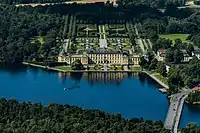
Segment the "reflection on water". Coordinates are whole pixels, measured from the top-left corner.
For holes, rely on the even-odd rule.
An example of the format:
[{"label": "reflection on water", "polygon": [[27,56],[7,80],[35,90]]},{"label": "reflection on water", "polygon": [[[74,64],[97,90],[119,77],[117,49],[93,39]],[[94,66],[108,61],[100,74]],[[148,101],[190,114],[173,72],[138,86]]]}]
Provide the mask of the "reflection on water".
[{"label": "reflection on water", "polygon": [[152,86],[156,86],[156,88],[164,88],[153,79],[148,75],[144,73],[139,73],[138,76],[139,81],[143,84],[145,84],[146,81],[148,85],[150,86],[154,85]]},{"label": "reflection on water", "polygon": [[8,72],[13,75],[20,73],[26,72],[27,70],[27,66],[20,64],[10,65],[0,64],[0,71]]},{"label": "reflection on water", "polygon": [[154,85],[159,88],[161,88],[161,86],[154,80],[144,73],[138,72],[88,72],[84,73],[74,72],[62,73],[64,72],[58,72],[58,78],[63,82],[69,78],[66,77],[69,77],[75,81],[78,82],[80,82],[81,79],[83,79],[87,80],[89,85],[93,85],[92,86],[96,84],[101,83],[107,84],[108,83],[113,84],[120,85],[121,82],[127,78],[135,78],[137,77],[143,86],[146,82],[149,86]]},{"label": "reflection on water", "polygon": [[119,84],[125,79],[132,76],[138,76],[139,73],[138,72],[132,73],[116,72],[94,72],[78,73],[76,72],[72,73],[74,72],[65,73],[59,72],[58,74],[58,78],[63,81],[68,79],[66,78],[69,77],[75,81],[79,82],[82,78],[88,81],[88,84],[92,85],[100,83],[105,83],[103,84],[109,83],[113,83],[117,85],[121,85]]}]

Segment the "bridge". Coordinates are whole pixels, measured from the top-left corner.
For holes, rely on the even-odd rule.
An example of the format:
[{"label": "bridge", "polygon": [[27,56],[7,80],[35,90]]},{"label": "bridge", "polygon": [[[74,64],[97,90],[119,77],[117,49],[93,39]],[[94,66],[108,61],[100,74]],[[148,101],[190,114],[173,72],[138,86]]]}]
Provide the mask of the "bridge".
[{"label": "bridge", "polygon": [[179,93],[176,94],[172,97],[170,105],[168,111],[167,116],[165,120],[164,127],[167,129],[171,130],[171,133],[177,133],[178,127],[180,120],[183,107],[185,99],[187,96],[191,91],[192,90],[186,90],[186,91]]}]

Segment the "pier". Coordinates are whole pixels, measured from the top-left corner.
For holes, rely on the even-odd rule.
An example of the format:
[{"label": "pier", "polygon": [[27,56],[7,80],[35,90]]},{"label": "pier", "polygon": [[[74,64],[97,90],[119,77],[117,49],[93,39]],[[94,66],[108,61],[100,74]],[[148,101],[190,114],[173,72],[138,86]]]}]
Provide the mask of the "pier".
[{"label": "pier", "polygon": [[181,116],[184,103],[185,99],[187,96],[191,91],[192,90],[188,90],[180,93],[175,94],[172,98],[168,111],[167,116],[165,120],[164,127],[167,129],[171,130],[171,133],[177,133],[178,128]]}]

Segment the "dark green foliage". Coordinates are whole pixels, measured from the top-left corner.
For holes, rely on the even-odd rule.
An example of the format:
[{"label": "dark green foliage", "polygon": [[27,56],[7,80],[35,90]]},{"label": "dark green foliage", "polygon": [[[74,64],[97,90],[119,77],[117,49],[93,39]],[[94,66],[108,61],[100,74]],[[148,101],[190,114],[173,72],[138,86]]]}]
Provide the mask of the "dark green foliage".
[{"label": "dark green foliage", "polygon": [[187,47],[187,52],[191,57],[192,55],[193,50],[194,52],[194,46],[190,43]]},{"label": "dark green foliage", "polygon": [[66,105],[50,104],[49,106],[45,107],[40,104],[24,103],[18,103],[17,101],[13,100],[0,99],[0,132],[3,133],[62,133],[92,132],[94,133],[101,132],[106,133],[110,132],[112,133],[116,132],[135,133],[169,133],[169,131],[163,128],[163,123],[160,121],[146,121],[142,119],[132,119],[128,120],[121,118],[121,114],[110,115],[102,111],[96,110],[84,110],[80,108],[72,106]]},{"label": "dark green foliage", "polygon": [[186,100],[191,104],[194,104],[194,102],[200,102],[200,91],[195,91],[191,93],[190,93],[187,98]]},{"label": "dark green foliage", "polygon": [[181,131],[181,133],[199,133],[200,131],[200,127],[195,123],[188,123],[185,129],[184,127]]},{"label": "dark green foliage", "polygon": [[180,65],[171,66],[170,70],[167,76],[168,76],[168,82],[170,93],[175,93],[179,91],[179,90],[185,86],[188,86],[186,87],[191,88],[197,86],[199,83],[200,85],[200,61],[196,58],[198,57],[193,57],[193,59],[188,63],[190,64]]},{"label": "dark green foliage", "polygon": [[162,76],[166,77],[167,76],[167,72],[165,64],[162,62],[158,62],[157,67],[157,72],[161,74]]},{"label": "dark green foliage", "polygon": [[158,64],[158,61],[155,57],[151,62],[150,67],[149,65],[149,70],[155,70],[156,69]]},{"label": "dark green foliage", "polygon": [[170,70],[168,74],[168,78],[169,92],[171,94],[176,93],[180,90],[179,89],[184,86],[184,83],[181,76],[180,75],[180,71],[173,68],[170,68]]},{"label": "dark green foliage", "polygon": [[[3,61],[7,63],[19,63],[23,61],[24,60],[36,58],[39,56],[48,57],[53,56],[58,54],[59,47],[58,49],[56,43],[56,38],[60,36],[58,33],[63,21],[61,17],[57,15],[52,15],[48,14],[48,15],[36,13],[32,13],[22,12],[15,10],[18,8],[13,7],[13,8],[5,6],[1,6],[0,9],[0,18],[1,22],[0,31],[0,56]],[[40,44],[40,42],[38,41],[32,42],[32,38],[37,37],[35,36],[39,36],[44,37],[45,44]],[[57,49],[53,50],[52,49],[53,47]]]},{"label": "dark green foliage", "polygon": [[148,68],[148,64],[147,59],[146,61],[143,55],[141,58],[140,56],[140,60],[139,65],[143,68],[141,69],[145,68]]},{"label": "dark green foliage", "polygon": [[177,64],[182,62],[184,58],[183,53],[183,52],[178,49],[177,48],[174,52],[174,63],[178,63]]},{"label": "dark green foliage", "polygon": [[167,62],[174,62],[174,49],[172,48],[168,49],[167,48],[165,60]]},{"label": "dark green foliage", "polygon": [[200,84],[200,73],[199,75],[200,71],[200,63],[199,59],[197,62],[196,58],[196,56],[189,64],[184,66],[184,67],[181,71],[180,73],[183,80],[186,86],[187,85],[189,87],[193,87],[199,84]]},{"label": "dark green foliage", "polygon": [[163,38],[160,38],[156,41],[157,42],[153,44],[152,48],[156,53],[158,50],[159,49],[166,49],[171,48],[172,44],[172,40],[167,39]]}]

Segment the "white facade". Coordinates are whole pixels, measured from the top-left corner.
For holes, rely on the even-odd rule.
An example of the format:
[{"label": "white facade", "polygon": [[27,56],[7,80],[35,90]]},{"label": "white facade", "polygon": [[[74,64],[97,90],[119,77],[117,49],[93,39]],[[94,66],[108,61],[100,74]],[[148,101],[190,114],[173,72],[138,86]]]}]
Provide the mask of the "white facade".
[{"label": "white facade", "polygon": [[200,61],[200,51],[193,51],[192,55],[194,56],[195,55]]}]

